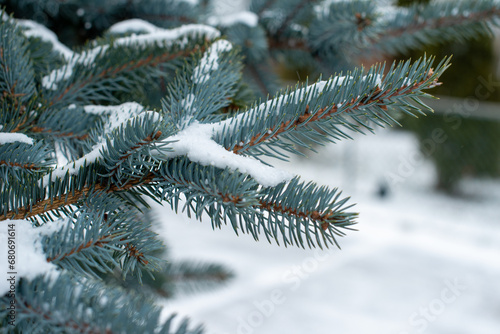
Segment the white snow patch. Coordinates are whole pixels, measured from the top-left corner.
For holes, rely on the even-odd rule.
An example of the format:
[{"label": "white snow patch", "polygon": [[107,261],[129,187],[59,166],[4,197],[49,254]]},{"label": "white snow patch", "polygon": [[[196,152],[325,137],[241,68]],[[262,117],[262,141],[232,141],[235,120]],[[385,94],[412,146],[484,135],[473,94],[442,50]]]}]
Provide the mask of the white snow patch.
[{"label": "white snow patch", "polygon": [[130,119],[137,116],[144,111],[144,107],[136,102],[127,102],[120,105],[114,106],[90,105],[84,106],[84,112],[99,115],[108,115],[109,119],[105,126],[104,133],[109,133],[112,129],[116,128]]},{"label": "white snow patch", "polygon": [[193,104],[196,98],[194,94],[189,94],[183,99],[182,99],[180,103],[182,108],[189,110],[191,110]]},{"label": "white snow patch", "polygon": [[2,21],[6,21],[10,19],[9,14],[8,16],[6,12],[2,10],[1,13],[1,17],[0,17]]},{"label": "white snow patch", "polygon": [[125,33],[133,31],[144,31],[150,33],[161,31],[162,29],[144,20],[140,19],[131,19],[119,22],[111,26],[108,31],[114,33],[118,34]]},{"label": "white snow patch", "polygon": [[61,166],[62,165],[66,165],[69,161],[65,156],[63,153],[62,143],[55,143],[54,147],[55,149],[55,153],[56,157],[57,165]]},{"label": "white snow patch", "polygon": [[210,77],[210,73],[217,70],[219,66],[218,59],[219,61],[219,54],[222,52],[226,52],[231,50],[232,46],[230,42],[226,40],[219,40],[214,42],[210,47],[205,53],[197,67],[194,69],[193,74],[191,78],[196,84],[205,83]]},{"label": "white snow patch", "polygon": [[246,25],[250,27],[256,27],[258,23],[258,17],[255,13],[247,11],[238,12],[230,15],[216,16],[210,17],[207,22],[211,25],[216,26],[228,27],[239,23]]},{"label": "white snow patch", "polygon": [[[187,37],[192,37],[205,36],[207,39],[212,40],[220,36],[220,32],[216,28],[201,24],[189,24],[173,29],[164,29],[153,26],[154,27],[149,26],[149,33],[142,35],[135,35],[119,38],[115,41],[114,45],[124,45],[147,46],[157,43],[164,47],[170,46],[177,42],[180,46],[185,45]],[[132,21],[132,26],[136,26],[140,25],[137,19]],[[126,26],[128,20],[120,23]],[[184,40],[180,38],[185,37]],[[124,29],[123,27],[119,28]]]},{"label": "white snow patch", "polygon": [[[53,278],[57,277],[59,273],[55,265],[48,262],[42,248],[41,241],[43,236],[52,234],[60,228],[59,224],[55,222],[48,223],[40,227],[32,227],[30,222],[23,220],[7,220],[0,223],[0,243],[3,247],[0,247],[0,267],[7,278],[15,276],[15,282],[21,277],[32,279],[41,274],[46,274]],[[10,282],[5,278],[0,281],[0,296],[11,291]],[[15,251],[15,260],[9,263],[8,253],[10,244]],[[15,234],[15,238],[8,240]],[[11,272],[16,274],[9,274]]]},{"label": "white snow patch", "polygon": [[69,59],[67,64],[58,69],[54,70],[48,75],[47,75],[42,78],[42,86],[47,89],[56,90],[58,89],[57,82],[69,79],[73,73],[73,69],[77,64],[81,64],[86,66],[90,66],[94,61],[98,55],[104,52],[108,49],[108,46],[100,46],[95,48],[85,51],[79,54],[75,54],[71,59]]},{"label": "white snow patch", "polygon": [[192,161],[197,162],[203,165],[211,165],[220,168],[228,168],[249,174],[260,184],[264,186],[273,186],[293,178],[292,174],[266,165],[252,158],[235,154],[229,151],[211,139],[213,134],[214,124],[201,124],[194,121],[191,125],[174,136],[166,139],[169,143],[168,147],[173,149],[173,152],[161,152],[161,155],[171,158],[178,156],[185,155]]},{"label": "white snow patch", "polygon": [[44,26],[36,22],[29,20],[24,20],[20,19],[15,22],[25,29],[23,33],[28,37],[37,37],[44,41],[52,44],[54,50],[63,56],[66,60],[70,60],[74,56],[74,52],[69,48],[58,40],[56,34]]},{"label": "white snow patch", "polygon": [[[176,44],[183,46],[187,43],[187,37],[205,36],[205,38],[212,40],[220,36],[220,32],[216,29],[207,25],[195,24],[186,25],[173,29],[162,29],[141,20],[134,19],[121,22],[111,27],[110,31],[120,32],[127,31],[142,27],[146,28],[147,34],[139,35],[134,35],[116,39],[113,45],[121,45],[145,47],[156,43],[162,47],[167,47]],[[106,45],[96,47],[78,54],[74,54],[68,59],[68,63],[60,68],[52,71],[50,74],[42,78],[42,86],[47,89],[56,90],[58,89],[57,83],[61,81],[70,78],[73,73],[73,69],[75,65],[80,64],[91,67],[97,56],[106,51],[110,47]]]},{"label": "white snow patch", "polygon": [[134,102],[130,102],[117,106],[105,106],[89,105],[84,107],[86,112],[98,114],[110,114],[109,120],[104,129],[104,131],[98,143],[94,145],[91,151],[80,158],[70,162],[65,165],[55,168],[52,172],[52,179],[50,174],[44,176],[42,180],[43,185],[47,184],[56,177],[62,178],[68,173],[71,175],[76,175],[81,168],[86,166],[99,160],[107,146],[106,141],[106,135],[126,122],[135,120],[133,118],[141,118],[147,115],[154,115],[156,120],[161,119],[157,112],[149,111],[142,112],[144,108],[139,104]]},{"label": "white snow patch", "polygon": [[33,145],[34,141],[33,139],[24,134],[20,133],[0,132],[0,145],[8,143],[18,142],[25,143],[31,145]]}]

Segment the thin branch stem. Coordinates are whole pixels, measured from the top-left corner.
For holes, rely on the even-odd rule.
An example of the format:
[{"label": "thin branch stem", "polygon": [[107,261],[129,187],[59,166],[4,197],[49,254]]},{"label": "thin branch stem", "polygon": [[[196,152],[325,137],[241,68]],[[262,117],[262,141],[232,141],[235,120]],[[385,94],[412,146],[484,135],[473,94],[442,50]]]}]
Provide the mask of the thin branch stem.
[{"label": "thin branch stem", "polygon": [[0,165],[4,165],[12,167],[17,167],[28,170],[40,170],[41,168],[37,166],[33,163],[27,164],[22,164],[14,162],[5,161],[1,160],[3,161],[0,161]]},{"label": "thin branch stem", "polygon": [[481,22],[485,22],[495,16],[500,16],[500,9],[492,8],[487,10],[469,14],[467,15],[463,15],[443,17],[432,19],[426,19],[421,22],[391,30],[392,29],[386,30],[380,35],[370,38],[369,41],[372,44],[378,44],[386,40],[393,38],[398,38],[405,34],[413,34],[424,29],[436,29],[454,26],[460,26],[468,23]]},{"label": "thin branch stem", "polygon": [[295,216],[295,217],[309,219],[316,222],[320,223],[323,230],[327,230],[329,225],[332,221],[333,212],[329,211],[325,212],[321,212],[316,210],[312,211],[300,211],[295,208],[285,207],[279,203],[275,203],[267,202],[263,200],[259,200],[258,208],[270,212],[278,212],[284,214]]},{"label": "thin branch stem", "polygon": [[95,81],[115,76],[121,72],[132,71],[142,67],[151,66],[156,66],[160,64],[174,59],[180,57],[186,57],[194,51],[192,50],[183,50],[173,54],[169,53],[164,53],[155,57],[151,55],[143,59],[133,60],[115,68],[108,68],[95,75],[89,76],[87,79],[80,82],[76,82],[69,85],[61,94],[54,97],[49,103],[49,105],[53,105],[63,99],[68,93],[76,94],[80,90]]},{"label": "thin branch stem", "polygon": [[103,236],[102,236],[96,240],[89,240],[86,244],[82,244],[78,247],[74,248],[62,255],[61,254],[48,258],[47,257],[47,262],[52,262],[56,260],[60,261],[76,253],[78,253],[85,249],[87,249],[94,246],[99,247],[103,247],[104,245],[110,241],[105,240],[111,236],[112,235],[105,235]]},{"label": "thin branch stem", "polygon": [[[332,106],[325,106],[313,114],[309,113],[309,106],[306,106],[303,114],[294,121],[289,120],[274,127],[266,130],[266,132],[254,135],[248,142],[241,145],[236,145],[232,148],[225,148],[232,150],[232,153],[241,154],[244,148],[248,148],[256,146],[266,141],[276,138],[281,134],[295,128],[328,118],[338,112],[337,104]],[[425,79],[420,82],[413,84],[408,92],[408,86],[403,86],[391,94],[386,92],[379,96],[380,92],[374,92],[370,98],[362,97],[352,98],[347,104],[347,108],[343,110],[346,112],[351,112],[360,109],[367,105],[378,104],[383,108],[385,107],[383,101],[393,98],[401,94],[401,92],[405,91],[405,96],[417,90],[424,84],[433,73],[432,69]],[[376,95],[376,99],[372,97]]]},{"label": "thin branch stem", "polygon": [[61,196],[57,199],[52,198],[42,200],[34,204],[28,208],[20,208],[8,212],[4,215],[0,217],[0,221],[11,219],[23,219],[31,217],[55,210],[61,207],[75,204],[82,199],[89,193],[93,191],[103,191],[110,193],[125,191],[143,184],[146,183],[152,182],[155,176],[154,172],[151,172],[143,178],[133,181],[121,187],[115,184],[97,184],[89,186],[79,190],[73,190]]},{"label": "thin branch stem", "polygon": [[[75,133],[71,132],[63,132],[57,133],[57,132],[52,136],[61,138],[63,137],[67,137],[76,139],[81,140],[85,140],[88,138],[89,134],[77,135]],[[35,126],[30,129],[30,130],[35,133],[50,134],[54,133],[52,129]]]}]

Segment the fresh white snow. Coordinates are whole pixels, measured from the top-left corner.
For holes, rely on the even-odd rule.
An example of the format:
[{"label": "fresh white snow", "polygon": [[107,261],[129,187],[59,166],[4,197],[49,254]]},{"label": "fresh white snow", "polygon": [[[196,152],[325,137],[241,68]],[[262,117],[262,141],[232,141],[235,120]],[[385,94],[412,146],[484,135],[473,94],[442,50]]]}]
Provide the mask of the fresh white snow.
[{"label": "fresh white snow", "polygon": [[108,116],[108,121],[105,126],[104,133],[109,133],[113,129],[118,127],[124,123],[128,120],[133,118],[137,116],[144,111],[144,107],[140,104],[136,102],[127,102],[122,104],[114,106],[92,105],[88,105],[84,106],[84,111],[91,114]]},{"label": "fresh white snow", "polygon": [[167,147],[173,150],[170,152],[160,152],[161,156],[172,158],[172,157],[186,155],[190,160],[207,166],[210,165],[221,168],[228,168],[249,174],[260,184],[264,186],[274,186],[281,182],[291,179],[294,175],[286,171],[268,166],[255,159],[236,154],[227,150],[223,147],[215,142],[212,138],[214,128],[214,124],[203,124],[193,121],[189,126],[174,136],[167,138],[166,141],[171,142]]},{"label": "fresh white snow", "polygon": [[[168,47],[175,44],[182,46],[186,44],[188,37],[204,36],[207,40],[212,40],[220,37],[220,32],[216,29],[207,25],[197,24],[184,25],[173,29],[163,29],[155,26],[145,21],[137,19],[133,19],[120,22],[110,28],[110,32],[121,32],[142,30],[146,31],[146,34],[137,35],[133,35],[116,39],[113,45],[125,45],[139,47],[144,47],[155,44],[164,47]],[[105,52],[110,46],[104,45],[86,51],[79,54],[72,53],[68,59],[68,63],[60,68],[53,71],[42,78],[42,86],[47,89],[58,90],[57,82],[70,78],[73,73],[73,69],[77,64],[90,65],[95,61],[96,57]],[[60,44],[56,39],[54,45]],[[45,40],[52,41],[48,36]]]},{"label": "fresh white snow", "polygon": [[151,111],[144,111],[144,107],[138,103],[134,102],[128,102],[120,105],[114,106],[88,105],[84,107],[85,112],[106,116],[109,116],[100,139],[92,148],[92,150],[77,160],[68,162],[64,165],[60,165],[53,169],[52,175],[48,174],[42,180],[42,184],[46,185],[52,180],[57,177],[62,178],[68,173],[71,175],[76,175],[81,168],[97,161],[101,158],[103,151],[107,148],[106,139],[106,135],[110,133],[113,130],[130,121],[131,122],[136,118],[141,118],[147,115],[154,115],[159,122],[160,117],[158,113]]},{"label": "fresh white snow", "polygon": [[246,25],[250,27],[256,27],[258,23],[258,17],[255,13],[248,11],[240,11],[242,12],[237,12],[231,15],[212,16],[208,20],[208,24],[215,26],[220,26],[225,27],[234,25],[240,23]]},{"label": "fresh white snow", "polygon": [[8,143],[18,142],[25,143],[31,145],[34,143],[33,139],[24,134],[20,133],[0,132],[0,145]]},{"label": "fresh white snow", "polygon": [[[407,132],[381,130],[375,135],[355,135],[355,141],[344,141],[322,148],[308,159],[294,158],[288,164],[279,162],[277,166],[301,175],[305,179],[343,189],[356,205],[353,210],[360,212],[358,230],[339,240],[343,250],[304,250],[292,247],[286,248],[268,244],[264,239],[256,243],[250,235],[236,236],[229,225],[213,232],[209,219],[200,222],[189,219],[181,213],[177,215],[168,208],[156,205],[154,210],[163,223],[157,230],[165,240],[173,260],[192,259],[221,263],[234,270],[236,277],[224,287],[192,295],[182,295],[171,300],[163,300],[165,318],[173,312],[189,317],[194,324],[204,324],[207,334],[271,334],[276,333],[299,334],[308,333],[323,334],[338,333],[411,334],[422,333],[445,334],[498,334],[500,294],[498,279],[500,275],[500,209],[500,180],[468,181],[464,183],[465,197],[449,197],[432,190],[435,174],[433,166],[419,154],[416,138]],[[388,182],[387,173],[401,174],[403,181],[389,186],[388,197],[376,197],[379,182]]]},{"label": "fresh white snow", "polygon": [[231,50],[232,46],[230,42],[226,40],[219,40],[214,42],[204,54],[199,63],[193,71],[192,78],[193,82],[197,84],[202,84],[209,80],[210,76],[210,73],[216,71],[219,66],[219,55],[223,52],[227,52]]},{"label": "fresh white snow", "polygon": [[[48,223],[40,227],[32,227],[30,222],[22,220],[8,220],[0,222],[0,238],[2,247],[0,247],[0,266],[4,271],[4,278],[0,280],[0,296],[10,291],[10,283],[16,282],[21,277],[32,279],[39,275],[44,274],[51,277],[56,277],[58,274],[57,268],[54,264],[47,262],[46,257],[42,249],[41,240],[44,235],[50,235],[60,228],[60,221]],[[16,278],[10,281],[7,279],[14,277]],[[8,257],[9,255],[14,256],[14,259]],[[14,240],[9,242],[9,237]],[[12,244],[11,248],[7,247]]]},{"label": "fresh white snow", "polygon": [[118,34],[130,32],[137,32],[142,31],[147,33],[151,33],[161,31],[162,29],[152,24],[147,21],[140,19],[130,19],[116,23],[109,28],[108,31],[114,33]]}]

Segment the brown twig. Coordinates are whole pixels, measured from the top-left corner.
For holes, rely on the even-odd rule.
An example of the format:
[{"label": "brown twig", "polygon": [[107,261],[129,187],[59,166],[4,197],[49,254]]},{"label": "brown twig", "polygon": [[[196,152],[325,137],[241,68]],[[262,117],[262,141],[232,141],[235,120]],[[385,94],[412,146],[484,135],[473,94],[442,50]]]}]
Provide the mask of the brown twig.
[{"label": "brown twig", "polygon": [[79,247],[72,249],[68,252],[62,255],[61,254],[48,258],[47,257],[47,262],[52,262],[55,260],[62,260],[76,253],[78,253],[85,249],[95,246],[99,247],[103,247],[105,244],[109,243],[109,240],[105,240],[110,237],[112,236],[110,235],[104,235],[106,236],[102,236],[96,240],[90,240],[85,244],[81,244]]},{"label": "brown twig", "polygon": [[131,71],[141,67],[150,66],[156,66],[162,63],[182,56],[186,56],[192,53],[195,50],[183,50],[173,54],[167,52],[162,54],[155,57],[151,55],[143,59],[135,60],[130,61],[118,67],[105,69],[96,75],[92,75],[82,82],[70,84],[61,94],[53,98],[49,103],[49,105],[52,105],[63,99],[70,91],[77,91],[83,88],[89,84],[93,81],[97,79],[103,79],[103,78],[116,76],[119,72],[126,71]]},{"label": "brown twig", "polygon": [[[260,133],[253,136],[246,144],[240,145],[236,145],[231,149],[233,153],[240,154],[245,147],[252,147],[279,136],[282,133],[294,128],[320,120],[322,120],[330,117],[338,111],[338,107],[336,105],[323,107],[313,114],[309,113],[309,106],[307,105],[303,114],[294,121],[289,120],[274,127],[269,129],[264,133]],[[408,89],[408,86],[403,86],[391,94],[386,93],[379,95],[381,91],[380,88],[376,90],[368,97],[364,97],[352,98],[347,104],[347,108],[343,109],[347,112],[353,111],[374,103],[382,104],[383,100],[388,100],[397,96],[403,91]],[[431,69],[425,79],[420,82],[416,83],[411,86],[411,91],[418,90],[434,73],[432,69]],[[384,104],[380,107],[384,109]],[[436,81],[435,85],[439,84]]]},{"label": "brown twig", "polygon": [[109,328],[100,329],[91,326],[93,325],[83,322],[79,323],[73,320],[69,320],[65,322],[61,322],[59,314],[56,318],[49,312],[45,310],[41,311],[41,310],[36,309],[25,301],[21,299],[18,301],[18,305],[22,305],[23,306],[18,308],[24,313],[31,315],[27,311],[23,311],[23,307],[33,313],[34,313],[53,323],[59,324],[59,327],[66,328],[71,328],[71,329],[81,333],[92,334],[114,334]]},{"label": "brown twig", "polygon": [[121,166],[121,163],[125,161],[128,157],[132,155],[134,151],[145,145],[146,145],[157,139],[162,135],[162,131],[157,131],[156,133],[148,135],[142,142],[130,148],[128,153],[126,153],[119,158],[119,161],[114,168],[110,171],[110,175],[114,174]]},{"label": "brown twig", "polygon": [[259,208],[268,211],[278,212],[284,214],[291,215],[300,218],[304,218],[312,220],[321,223],[321,228],[326,231],[328,227],[332,222],[330,218],[331,218],[333,214],[331,211],[323,212],[315,211],[300,211],[295,208],[286,207],[279,203],[274,203],[266,202],[263,200],[259,200]]},{"label": "brown twig", "polygon": [[373,44],[380,43],[380,41],[399,37],[405,34],[412,34],[427,28],[434,29],[450,27],[456,25],[462,25],[468,22],[484,22],[492,17],[500,15],[500,9],[492,8],[487,10],[466,15],[452,16],[424,20],[420,23],[415,24],[391,30],[390,29],[385,31],[379,36],[370,38],[369,41]]},{"label": "brown twig", "polygon": [[[85,140],[87,139],[89,135],[88,134],[78,135],[72,132],[62,132],[60,133],[55,133],[54,136],[59,138],[66,137],[71,137],[80,140]],[[51,129],[35,126],[30,129],[32,133],[37,133],[50,134],[55,132]]]},{"label": "brown twig", "polygon": [[40,167],[36,166],[34,163],[26,164],[22,164],[14,162],[5,161],[1,160],[3,161],[0,161],[0,165],[5,165],[13,167],[18,167],[23,169],[32,170],[40,170]]}]

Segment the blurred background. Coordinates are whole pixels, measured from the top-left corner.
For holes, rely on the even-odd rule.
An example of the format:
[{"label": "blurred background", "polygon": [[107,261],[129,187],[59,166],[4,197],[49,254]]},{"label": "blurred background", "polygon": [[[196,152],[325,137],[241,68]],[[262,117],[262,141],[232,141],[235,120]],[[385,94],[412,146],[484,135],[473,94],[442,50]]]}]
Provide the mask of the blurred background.
[{"label": "blurred background", "polygon": [[[173,298],[159,300],[165,307],[165,317],[174,311],[204,325],[208,334],[289,333],[363,333],[398,334],[421,333],[456,334],[500,334],[500,151],[500,32],[495,30],[493,36],[478,36],[474,39],[438,44],[382,59],[365,57],[358,65],[368,66],[376,62],[418,58],[425,53],[439,59],[452,54],[452,66],[441,78],[443,85],[432,90],[440,99],[424,101],[436,110],[433,115],[416,118],[402,114],[398,120],[403,127],[380,129],[369,135],[353,134],[353,138],[307,152],[307,157],[292,157],[290,163],[271,161],[274,165],[330,187],[338,187],[357,204],[354,209],[361,213],[356,231],[339,241],[343,249],[309,250],[278,247],[263,240],[256,242],[248,235],[235,236],[230,226],[214,232],[209,221],[198,222],[172,212],[169,208],[153,204],[153,212],[159,222],[156,226],[169,248],[169,257],[175,261],[198,260],[219,263],[232,270],[233,278],[217,289],[176,293]],[[15,1],[1,0],[1,4],[16,17],[33,19],[56,31],[61,41],[69,46],[76,47],[99,35],[112,24],[124,18],[119,12],[113,17],[99,15],[99,8],[124,1],[88,1],[88,10],[60,11],[60,1]],[[284,63],[274,63],[282,79],[291,84],[303,79],[315,80],[319,73],[309,72],[307,65]],[[249,7],[247,1],[219,0],[214,7],[220,16],[231,16]],[[399,1],[402,6],[418,1]]]},{"label": "blurred background", "polygon": [[[307,152],[307,158],[292,157],[291,163],[278,163],[279,167],[331,187],[339,187],[357,203],[354,209],[360,212],[358,230],[340,241],[342,249],[316,250],[284,249],[244,235],[236,238],[230,228],[213,232],[209,224],[192,221],[182,216],[173,216],[167,208],[155,207],[159,215],[171,217],[160,231],[170,245],[173,257],[215,260],[234,270],[235,278],[224,288],[196,295],[179,297],[165,303],[166,311],[177,311],[204,323],[208,333],[218,334],[283,333],[354,333],[407,334],[413,333],[500,334],[500,287],[497,282],[500,272],[500,80],[500,33],[496,30],[493,36],[478,36],[474,39],[431,45],[389,58],[363,59],[363,65],[368,66],[377,61],[417,59],[423,55],[435,55],[437,59],[453,54],[452,66],[441,78],[443,85],[431,91],[441,99],[424,101],[436,111],[433,115],[416,118],[404,114],[398,120],[403,126],[377,130],[375,135],[354,135],[352,140],[317,148],[317,153]],[[282,78],[293,82],[308,77],[307,68],[278,64]],[[402,7],[416,1],[399,1]],[[233,6],[221,8],[230,14]]]}]

